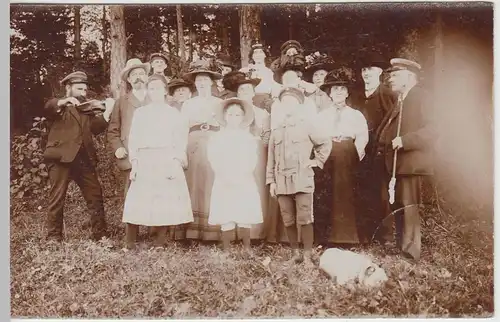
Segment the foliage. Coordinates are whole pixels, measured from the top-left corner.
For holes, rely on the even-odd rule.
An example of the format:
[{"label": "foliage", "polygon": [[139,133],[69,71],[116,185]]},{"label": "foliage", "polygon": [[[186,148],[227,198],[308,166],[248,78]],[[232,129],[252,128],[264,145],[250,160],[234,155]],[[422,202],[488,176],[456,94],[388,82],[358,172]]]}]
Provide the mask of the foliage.
[{"label": "foliage", "polygon": [[11,169],[10,173],[11,181],[11,196],[16,199],[31,198],[35,195],[43,194],[47,194],[48,186],[47,187],[48,171],[43,159],[43,147],[46,143],[47,129],[47,121],[45,118],[35,117],[32,129],[26,134],[14,137],[11,143]]}]

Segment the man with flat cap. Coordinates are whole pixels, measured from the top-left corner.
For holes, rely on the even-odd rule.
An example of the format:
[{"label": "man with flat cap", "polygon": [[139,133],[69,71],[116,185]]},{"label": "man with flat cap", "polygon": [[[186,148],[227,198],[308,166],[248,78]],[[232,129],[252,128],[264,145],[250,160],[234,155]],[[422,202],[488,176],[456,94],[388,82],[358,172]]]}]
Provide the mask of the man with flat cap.
[{"label": "man with flat cap", "polygon": [[158,74],[164,76],[165,76],[165,71],[167,67],[168,61],[167,57],[164,54],[160,53],[155,53],[151,54],[149,62],[151,66],[152,74]]},{"label": "man with flat cap", "polygon": [[[357,209],[362,241],[369,242],[377,226],[383,219],[384,214],[382,206],[380,202],[380,191],[379,189],[383,174],[374,170],[374,158],[375,154],[374,147],[375,134],[383,118],[392,108],[396,102],[397,97],[387,86],[381,83],[381,77],[383,70],[387,69],[390,65],[381,55],[375,52],[370,52],[363,55],[361,61],[361,74],[364,85],[363,89],[352,97],[352,103],[365,117],[368,125],[369,137],[368,145],[366,147],[366,155],[360,163],[357,177],[358,197]],[[383,243],[390,241],[393,237],[385,235],[389,233],[383,226],[378,231],[376,238]]]},{"label": "man with flat cap", "polygon": [[131,164],[128,158],[128,139],[133,115],[135,110],[140,107],[148,104],[151,101],[147,95],[145,86],[150,68],[150,63],[142,63],[138,58],[134,58],[127,61],[126,65],[121,74],[122,81],[128,83],[131,89],[126,94],[122,96],[116,101],[110,121],[107,133],[107,141],[110,146],[112,154],[116,158],[117,166],[121,170],[125,188],[124,195],[126,195],[130,183],[129,176],[130,176]]},{"label": "man with flat cap", "polygon": [[112,99],[108,100],[104,103],[96,101],[86,101],[88,85],[87,75],[83,72],[77,71],[66,76],[60,83],[65,86],[66,94],[64,98],[53,98],[46,103],[44,109],[48,119],[51,123],[44,155],[48,167],[50,186],[47,220],[48,239],[59,242],[63,240],[63,211],[66,194],[70,180],[74,180],[81,190],[90,212],[91,220],[92,239],[98,240],[106,235],[106,225],[102,193],[96,170],[97,156],[93,141],[92,136],[103,132],[106,128],[114,103]]},{"label": "man with flat cap", "polygon": [[[391,88],[398,96],[397,102],[393,109],[386,115],[376,136],[377,140],[377,153],[378,163],[383,169],[385,173],[382,189],[382,199],[389,208],[388,195],[389,180],[394,174],[396,179],[395,190],[395,203],[385,213],[388,215],[391,210],[395,211],[396,229],[396,245],[402,252],[403,256],[415,260],[420,259],[421,249],[421,240],[419,207],[421,196],[422,178],[433,174],[433,146],[437,135],[436,130],[432,123],[430,105],[426,98],[426,93],[418,84],[421,67],[417,62],[400,58],[395,58],[390,61],[392,66],[388,71],[390,75],[389,81]],[[397,151],[395,169],[395,173],[393,173],[394,152]]]}]

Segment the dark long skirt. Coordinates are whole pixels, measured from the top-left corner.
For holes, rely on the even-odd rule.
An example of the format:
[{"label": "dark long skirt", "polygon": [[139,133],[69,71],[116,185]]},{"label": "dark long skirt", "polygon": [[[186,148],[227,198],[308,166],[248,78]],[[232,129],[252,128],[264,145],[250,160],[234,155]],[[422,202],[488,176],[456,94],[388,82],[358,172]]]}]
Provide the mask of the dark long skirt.
[{"label": "dark long skirt", "polygon": [[355,244],[360,243],[358,221],[356,211],[356,181],[359,159],[353,140],[345,140],[340,142],[333,142],[332,151],[329,158],[325,164],[323,171],[317,170],[316,176],[315,211],[315,239],[317,243],[324,244]]}]

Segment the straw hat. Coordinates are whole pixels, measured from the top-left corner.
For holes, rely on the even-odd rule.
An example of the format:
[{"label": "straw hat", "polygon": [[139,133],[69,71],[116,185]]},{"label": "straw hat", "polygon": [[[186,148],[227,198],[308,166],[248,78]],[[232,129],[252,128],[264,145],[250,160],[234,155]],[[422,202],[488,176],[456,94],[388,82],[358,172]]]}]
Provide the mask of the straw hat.
[{"label": "straw hat", "polygon": [[142,68],[145,70],[146,74],[149,74],[150,68],[150,64],[148,63],[142,63],[140,59],[136,58],[132,58],[127,61],[126,64],[125,68],[122,70],[121,75],[122,80],[126,82],[128,77],[131,70],[137,68]]}]

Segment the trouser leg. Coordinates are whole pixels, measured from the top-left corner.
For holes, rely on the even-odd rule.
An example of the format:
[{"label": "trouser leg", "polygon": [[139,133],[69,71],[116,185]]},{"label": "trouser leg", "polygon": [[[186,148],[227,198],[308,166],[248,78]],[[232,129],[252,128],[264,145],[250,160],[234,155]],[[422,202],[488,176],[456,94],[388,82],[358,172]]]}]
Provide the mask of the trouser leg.
[{"label": "trouser leg", "polygon": [[92,238],[98,240],[105,236],[107,230],[104,211],[104,205],[101,186],[94,166],[90,162],[83,149],[77,156],[71,168],[71,176],[78,185],[87,204],[90,213],[91,219]]},{"label": "trouser leg", "polygon": [[125,237],[126,247],[130,249],[134,248],[137,238],[139,230],[139,226],[133,224],[127,223],[125,229]]},{"label": "trouser leg", "polygon": [[290,245],[292,249],[298,249],[298,233],[296,223],[296,207],[294,197],[294,195],[278,195],[278,201],[283,222],[286,229],[287,235]]},{"label": "trouser leg", "polygon": [[399,231],[400,249],[406,254],[417,260],[420,258],[421,248],[421,239],[420,220],[419,205],[421,202],[421,177],[417,176],[405,176],[397,179],[396,188],[396,197],[401,205],[406,208],[400,212],[398,230]]},{"label": "trouser leg", "polygon": [[48,165],[49,178],[50,184],[47,217],[46,223],[47,229],[47,237],[62,241],[63,229],[63,212],[66,194],[70,179],[70,164],[56,162]]}]

